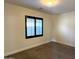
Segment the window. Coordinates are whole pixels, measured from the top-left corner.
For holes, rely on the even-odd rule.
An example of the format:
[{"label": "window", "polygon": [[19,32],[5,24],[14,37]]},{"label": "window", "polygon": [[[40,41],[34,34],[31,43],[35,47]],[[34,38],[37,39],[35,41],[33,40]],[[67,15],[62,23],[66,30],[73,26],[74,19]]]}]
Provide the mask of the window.
[{"label": "window", "polygon": [[27,38],[31,38],[36,37],[43,36],[43,18],[36,17],[30,16],[25,16],[25,37]]}]

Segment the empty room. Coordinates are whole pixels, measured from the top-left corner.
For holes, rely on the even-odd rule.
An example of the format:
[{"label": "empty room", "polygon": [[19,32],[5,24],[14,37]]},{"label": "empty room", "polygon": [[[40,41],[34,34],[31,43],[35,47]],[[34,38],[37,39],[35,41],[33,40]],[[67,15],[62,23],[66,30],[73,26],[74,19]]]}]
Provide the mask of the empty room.
[{"label": "empty room", "polygon": [[4,29],[5,27],[4,32],[4,58],[7,59],[75,59],[75,0],[4,0]]}]

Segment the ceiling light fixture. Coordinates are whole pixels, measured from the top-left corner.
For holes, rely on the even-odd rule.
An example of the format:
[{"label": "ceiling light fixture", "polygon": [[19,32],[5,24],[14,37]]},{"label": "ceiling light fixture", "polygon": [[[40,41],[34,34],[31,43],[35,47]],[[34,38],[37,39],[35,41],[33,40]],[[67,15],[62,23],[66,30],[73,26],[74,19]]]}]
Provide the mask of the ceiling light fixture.
[{"label": "ceiling light fixture", "polygon": [[57,0],[41,0],[41,2],[43,5],[50,6],[55,6],[59,4],[59,1]]}]

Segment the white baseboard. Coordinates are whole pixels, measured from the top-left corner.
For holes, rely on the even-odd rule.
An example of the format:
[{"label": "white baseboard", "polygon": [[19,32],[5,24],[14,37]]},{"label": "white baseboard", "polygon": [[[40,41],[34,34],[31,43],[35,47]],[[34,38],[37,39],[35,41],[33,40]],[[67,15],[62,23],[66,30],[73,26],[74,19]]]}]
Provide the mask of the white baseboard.
[{"label": "white baseboard", "polygon": [[50,42],[52,41],[49,41],[45,42],[33,45],[23,48],[13,51],[6,53],[4,53],[4,56],[8,56],[19,52],[32,48],[45,44]]},{"label": "white baseboard", "polygon": [[75,47],[66,43],[62,43],[55,40],[52,40],[50,41],[58,43],[69,46],[73,47]]},{"label": "white baseboard", "polygon": [[[37,44],[33,45],[23,48],[13,51],[6,53],[4,53],[4,56],[8,56],[22,51],[30,49],[44,44],[51,42],[51,41],[56,42],[61,44],[68,45],[63,43],[57,42],[56,40],[52,40],[50,41],[49,41]],[[69,46],[70,46],[70,45],[69,44]],[[73,46],[72,45],[72,47],[73,47]]]},{"label": "white baseboard", "polygon": [[56,42],[56,40],[54,39],[50,41]]}]

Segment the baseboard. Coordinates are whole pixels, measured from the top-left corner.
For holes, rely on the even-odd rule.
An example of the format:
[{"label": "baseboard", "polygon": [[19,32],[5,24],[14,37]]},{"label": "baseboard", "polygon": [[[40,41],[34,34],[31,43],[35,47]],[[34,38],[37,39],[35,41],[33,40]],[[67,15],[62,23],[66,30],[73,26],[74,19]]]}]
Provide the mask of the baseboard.
[{"label": "baseboard", "polygon": [[49,41],[41,43],[33,45],[32,45],[28,47],[23,48],[13,51],[6,53],[4,53],[4,56],[8,56],[19,52],[30,49],[41,45],[51,42],[52,41]]},{"label": "baseboard", "polygon": [[55,40],[50,40],[53,42],[54,42],[65,45],[70,46],[76,48],[74,46],[64,43],[59,42]]},{"label": "baseboard", "polygon": [[[6,53],[4,53],[4,56],[8,56],[22,51],[30,49],[44,44],[51,42],[51,41],[54,42],[59,43],[64,45],[71,46],[63,43],[57,42],[56,40],[52,40],[50,41],[48,41],[41,43],[29,46],[29,47],[22,48],[17,50]],[[72,45],[71,47],[73,47]]]}]

